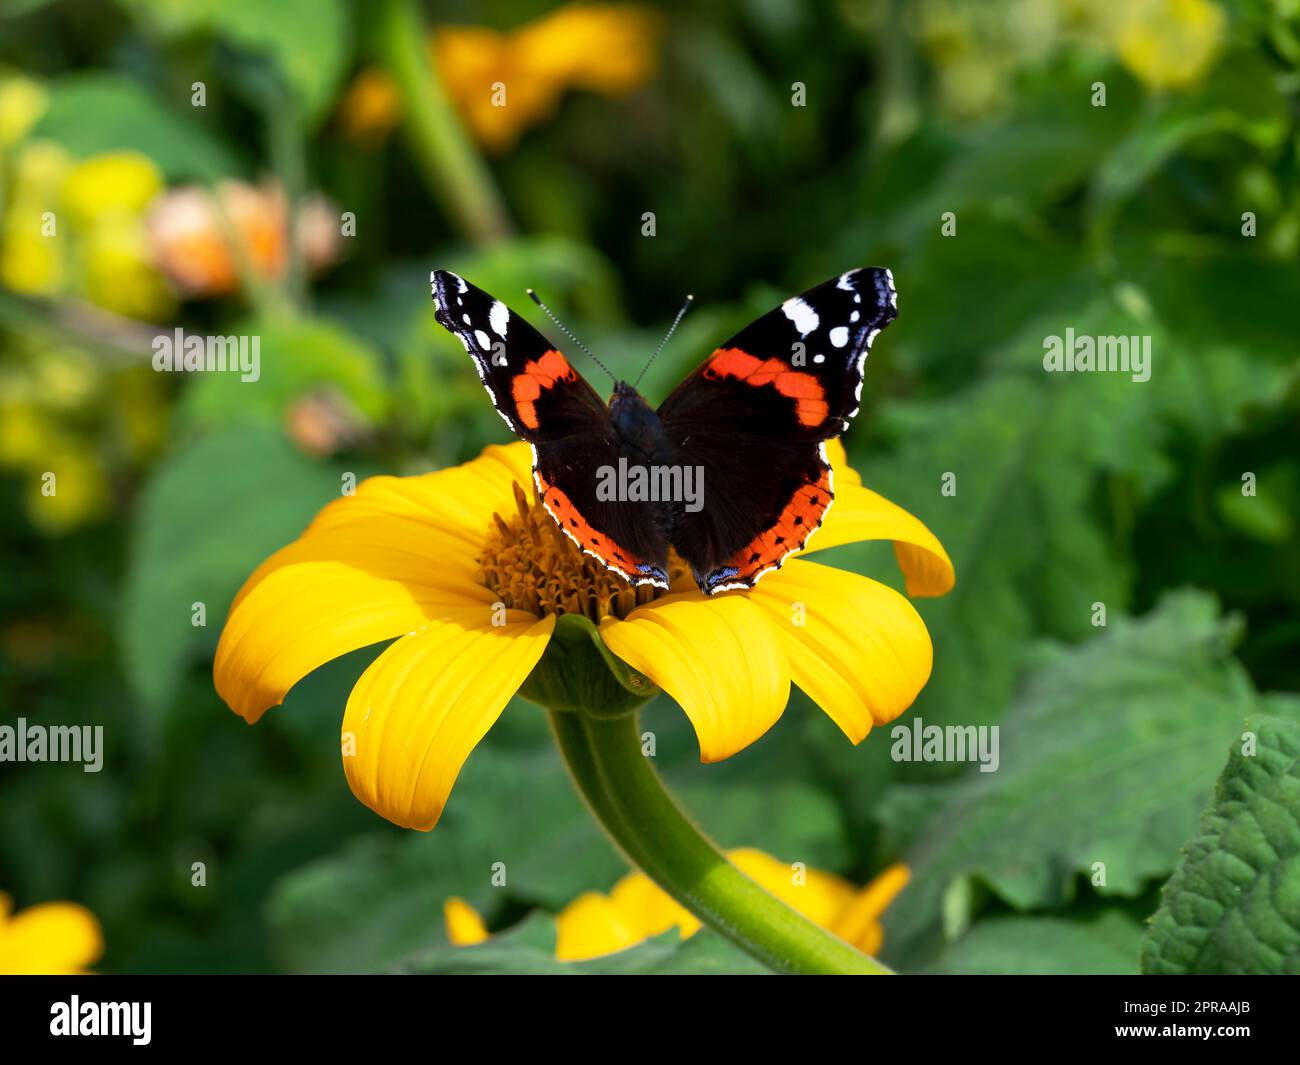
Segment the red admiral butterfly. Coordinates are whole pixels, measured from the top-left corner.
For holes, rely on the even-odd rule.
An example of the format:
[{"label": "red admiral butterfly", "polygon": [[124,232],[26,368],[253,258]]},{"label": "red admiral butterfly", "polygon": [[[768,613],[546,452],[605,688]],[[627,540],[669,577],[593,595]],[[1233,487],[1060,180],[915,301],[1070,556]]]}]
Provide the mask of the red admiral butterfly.
[{"label": "red admiral butterfly", "polygon": [[[834,501],[832,473],[823,442],[841,434],[858,410],[865,362],[875,336],[896,317],[896,295],[889,269],[863,268],[847,272],[779,305],[724,343],[655,410],[627,382],[617,381],[608,406],[545,337],[499,301],[449,271],[434,271],[431,278],[437,321],[463,341],[496,408],[513,432],[533,447],[535,485],[546,510],[576,545],[630,582],[667,588],[669,545],[691,568],[699,588],[707,594],[751,586],[806,544]],[[636,503],[605,490],[609,471],[695,469],[708,485],[705,505],[691,507],[676,493],[658,493]]]}]

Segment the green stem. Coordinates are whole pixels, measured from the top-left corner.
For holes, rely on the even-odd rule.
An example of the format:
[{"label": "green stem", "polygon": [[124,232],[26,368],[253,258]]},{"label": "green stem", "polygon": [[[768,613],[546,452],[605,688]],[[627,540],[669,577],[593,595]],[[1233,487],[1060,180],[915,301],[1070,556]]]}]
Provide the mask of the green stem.
[{"label": "green stem", "polygon": [[418,163],[433,194],[440,199],[451,220],[476,244],[487,245],[510,236],[511,228],[507,212],[491,174],[468,137],[435,71],[426,43],[427,33],[411,0],[383,0],[378,6],[378,46],[381,60],[396,84],[402,102],[404,123]]},{"label": "green stem", "polygon": [[637,713],[599,719],[580,712],[552,710],[550,715],[555,735],[576,784],[598,821],[627,858],[698,918],[776,971],[812,974],[882,974],[890,970],[798,913],[738,870],[683,814],[642,752]]}]

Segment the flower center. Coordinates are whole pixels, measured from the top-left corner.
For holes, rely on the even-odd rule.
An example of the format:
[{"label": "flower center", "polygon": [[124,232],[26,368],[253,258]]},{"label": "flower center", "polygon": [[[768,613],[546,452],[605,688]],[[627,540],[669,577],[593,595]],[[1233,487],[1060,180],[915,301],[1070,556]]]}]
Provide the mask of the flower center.
[{"label": "flower center", "polygon": [[[480,556],[480,579],[507,607],[524,610],[540,616],[571,613],[585,615],[595,623],[607,616],[624,618],[634,609],[668,593],[649,585],[633,586],[582,551],[563,533],[538,499],[529,500],[517,482],[514,487],[517,512],[505,518],[495,513]],[[670,554],[669,578],[675,578],[686,569],[675,554]]]}]

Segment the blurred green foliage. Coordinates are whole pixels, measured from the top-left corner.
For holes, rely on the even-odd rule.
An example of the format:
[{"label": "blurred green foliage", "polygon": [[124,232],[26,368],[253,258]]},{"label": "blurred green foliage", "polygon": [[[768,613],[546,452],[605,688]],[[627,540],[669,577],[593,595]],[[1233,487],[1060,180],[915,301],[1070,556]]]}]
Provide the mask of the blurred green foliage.
[{"label": "blurred green foliage", "polygon": [[[892,267],[901,315],[872,356],[861,414],[845,442],[866,483],[921,517],[952,553],[959,581],[949,597],[918,603],[935,642],[935,675],[909,714],[935,724],[1001,724],[1001,769],[893,762],[885,729],[855,748],[800,694],[768,737],[721,765],[700,766],[688,724],[666,698],[647,711],[668,783],[723,846],[750,845],[863,881],[894,860],[907,860],[915,877],[886,918],[885,960],[905,971],[1136,972],[1140,968],[1280,969],[1279,956],[1235,940],[1199,951],[1191,891],[1215,900],[1215,841],[1272,796],[1287,796],[1294,829],[1297,701],[1271,693],[1300,687],[1300,465],[1296,330],[1300,293],[1300,16],[1283,0],[1115,5],[1061,1],[667,4],[641,84],[614,95],[573,83],[506,148],[480,151],[444,99],[436,116],[475,165],[457,172],[393,113],[391,4],[29,0],[0,14],[0,506],[4,507],[0,717],[105,726],[105,769],[0,764],[0,885],[21,904],[66,897],[86,903],[105,925],[105,971],[375,970],[500,971],[552,966],[550,912],[586,889],[606,890],[624,868],[572,792],[538,709],[517,701],[468,764],[432,834],[400,833],[351,799],[339,763],[337,731],[348,690],[376,649],[322,667],[250,730],[212,692],[210,662],[226,606],[245,576],[337,494],[341,476],[426,471],[506,437],[459,345],[433,322],[427,271],[447,265],[542,323],[520,293],[534,286],[611,366],[638,368],[686,290],[698,305],[644,385],[658,399],[716,342],[784,297],[856,264]],[[319,191],[342,226],[318,262],[292,240],[273,269],[235,261],[201,293],[168,275],[169,298],[123,308],[94,279],[165,270],[156,215],[96,208],[80,223],[78,251],[47,262],[32,228],[80,166],[128,151],[147,158],[169,190],[236,179],[278,189],[290,206]],[[149,340],[173,330],[262,335],[262,380],[152,374]],[[1042,372],[1043,338],[1065,332],[1152,337],[1152,378]],[[669,935],[593,971],[741,970],[750,964],[705,933],[682,947]],[[439,4],[426,23],[485,25],[505,36],[551,9],[539,0]],[[460,894],[509,934],[469,951],[447,949],[440,906]],[[1295,849],[1273,855],[1289,889],[1256,893],[1239,923],[1297,926]],[[485,238],[454,206],[500,196],[511,233]],[[900,584],[882,544],[836,549],[835,562]],[[1270,756],[1247,768],[1235,754],[1212,809],[1199,821],[1248,720]],[[38,491],[47,469],[69,472],[57,506]],[[488,884],[496,861],[511,870],[506,891]],[[218,227],[199,250],[216,255],[229,234]],[[191,863],[206,862],[207,887],[191,887]],[[1145,948],[1145,926],[1177,868]],[[541,77],[519,59],[511,78]]]}]

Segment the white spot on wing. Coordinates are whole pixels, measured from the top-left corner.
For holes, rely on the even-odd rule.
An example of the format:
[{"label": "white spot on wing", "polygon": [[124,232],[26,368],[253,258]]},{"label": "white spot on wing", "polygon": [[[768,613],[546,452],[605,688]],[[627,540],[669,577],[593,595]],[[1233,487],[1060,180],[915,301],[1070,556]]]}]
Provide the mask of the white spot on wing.
[{"label": "white spot on wing", "polygon": [[802,338],[806,337],[819,326],[819,318],[816,312],[806,301],[798,297],[792,297],[782,303],[781,308],[786,317],[792,322]]},{"label": "white spot on wing", "polygon": [[830,330],[829,335],[830,341],[834,347],[839,348],[846,346],[848,339],[848,328],[841,325]]},{"label": "white spot on wing", "polygon": [[493,331],[500,337],[504,339],[506,334],[509,312],[505,305],[499,300],[495,300],[489,311],[489,324]]},{"label": "white spot on wing", "polygon": [[475,331],[474,335],[476,340],[482,349],[486,350],[490,350],[491,342],[486,332],[480,329]]}]

